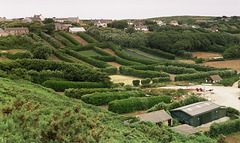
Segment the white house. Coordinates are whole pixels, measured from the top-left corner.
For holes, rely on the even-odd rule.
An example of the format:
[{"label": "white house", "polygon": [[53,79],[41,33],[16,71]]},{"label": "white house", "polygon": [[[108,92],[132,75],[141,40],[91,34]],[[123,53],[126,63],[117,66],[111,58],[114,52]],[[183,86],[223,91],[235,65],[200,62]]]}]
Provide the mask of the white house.
[{"label": "white house", "polygon": [[73,28],[69,28],[69,32],[72,33],[83,32],[87,31],[82,27],[71,27]]},{"label": "white house", "polygon": [[178,21],[172,20],[174,21],[170,21],[170,25],[178,26],[176,25],[178,25]]},{"label": "white house", "polygon": [[155,22],[160,26],[166,25],[167,24],[160,20],[154,20],[154,22]]},{"label": "white house", "polygon": [[146,26],[135,26],[135,28],[134,26],[135,30],[140,31],[148,31],[148,27]]}]

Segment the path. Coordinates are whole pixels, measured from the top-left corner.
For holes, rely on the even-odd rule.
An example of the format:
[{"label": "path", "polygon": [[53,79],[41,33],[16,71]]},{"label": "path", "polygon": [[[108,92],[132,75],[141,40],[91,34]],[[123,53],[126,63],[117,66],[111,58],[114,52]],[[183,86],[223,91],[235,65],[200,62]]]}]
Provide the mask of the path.
[{"label": "path", "polygon": [[112,65],[112,66],[117,67],[118,71],[119,69],[119,67],[123,65],[121,65],[115,62],[107,62],[107,64]]},{"label": "path", "polygon": [[240,80],[236,82],[235,82],[232,87],[234,88],[238,88],[238,82],[240,82]]},{"label": "path", "polygon": [[114,56],[119,58],[119,56],[117,56],[113,50],[109,49],[102,49],[105,51]]},{"label": "path", "polygon": [[51,38],[54,39],[59,45],[60,43],[61,48],[65,47],[65,45],[60,42],[60,41],[53,37]]},{"label": "path", "polygon": [[175,79],[176,75],[174,74],[168,74],[170,75],[170,79],[173,81],[175,81]]},{"label": "path", "polygon": [[61,60],[53,54],[51,54],[50,57],[52,60],[59,61],[63,61]]},{"label": "path", "polygon": [[70,34],[70,35],[83,45],[87,45],[89,43],[80,37],[76,35],[68,33]]}]

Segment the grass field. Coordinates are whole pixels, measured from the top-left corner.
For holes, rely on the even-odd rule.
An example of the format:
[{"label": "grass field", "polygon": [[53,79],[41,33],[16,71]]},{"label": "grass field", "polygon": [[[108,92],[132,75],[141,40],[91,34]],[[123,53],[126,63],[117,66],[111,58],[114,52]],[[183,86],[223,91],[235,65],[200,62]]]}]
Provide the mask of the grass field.
[{"label": "grass field", "polygon": [[16,49],[13,49],[9,50],[1,50],[1,53],[5,53],[8,52],[13,54],[16,53],[26,52],[28,50]]},{"label": "grass field", "polygon": [[86,56],[101,56],[101,55],[92,50],[87,50],[89,51],[81,51],[77,53],[81,53],[79,54]]},{"label": "grass field", "polygon": [[240,133],[236,133],[236,134],[226,136],[226,141],[229,143],[239,143],[240,141]]},{"label": "grass field", "polygon": [[144,78],[139,78],[130,76],[120,75],[111,75],[108,77],[110,77],[112,82],[115,83],[124,83],[126,85],[133,85],[132,82],[132,80],[138,80],[136,79],[140,80]]},{"label": "grass field", "polygon": [[198,58],[211,59],[214,57],[220,57],[223,55],[215,53],[199,52],[194,52],[193,55],[193,57],[197,56]]},{"label": "grass field", "polygon": [[163,58],[161,58],[148,54],[137,49],[126,49],[128,50],[124,50],[129,54],[140,58],[149,60],[158,61],[163,60]]}]

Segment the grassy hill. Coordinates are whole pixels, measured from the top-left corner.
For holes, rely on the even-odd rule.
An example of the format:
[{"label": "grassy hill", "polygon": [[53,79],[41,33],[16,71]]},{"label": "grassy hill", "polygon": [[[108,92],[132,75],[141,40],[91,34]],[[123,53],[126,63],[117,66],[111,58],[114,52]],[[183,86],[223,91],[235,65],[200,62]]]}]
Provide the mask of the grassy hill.
[{"label": "grassy hill", "polygon": [[1,119],[0,126],[0,138],[1,142],[172,142],[170,141],[177,142],[200,142],[204,141],[211,142],[216,142],[202,135],[187,137],[174,132],[167,127],[159,127],[149,122],[144,122],[140,124],[130,125],[126,125],[122,122],[130,118],[130,117],[117,116],[117,115],[104,109],[99,108],[59,94],[51,90],[24,80],[13,81],[5,78],[0,78],[0,104],[1,108],[0,119]]}]

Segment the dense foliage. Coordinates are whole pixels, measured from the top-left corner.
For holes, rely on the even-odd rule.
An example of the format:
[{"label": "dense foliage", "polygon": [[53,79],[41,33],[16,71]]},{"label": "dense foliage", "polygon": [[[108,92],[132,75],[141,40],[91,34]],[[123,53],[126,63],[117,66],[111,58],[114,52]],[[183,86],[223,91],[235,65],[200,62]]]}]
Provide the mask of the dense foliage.
[{"label": "dense foliage", "polygon": [[162,102],[166,103],[170,103],[171,101],[171,97],[167,96],[159,96],[157,97],[133,97],[128,99],[118,100],[113,101],[108,104],[108,110],[113,112],[121,114],[122,113],[132,113],[130,112],[145,110],[150,108],[156,104]]},{"label": "dense foliage", "polygon": [[75,45],[83,45],[74,38],[67,33],[63,31],[61,31],[57,33],[59,34],[71,42]]},{"label": "dense foliage", "polygon": [[83,32],[78,32],[77,35],[89,43],[95,43],[98,42],[87,34]]}]

